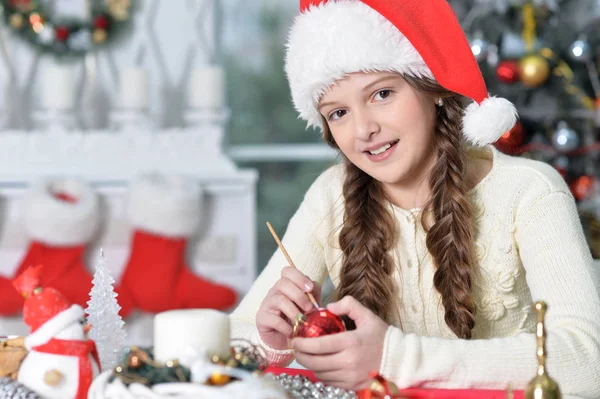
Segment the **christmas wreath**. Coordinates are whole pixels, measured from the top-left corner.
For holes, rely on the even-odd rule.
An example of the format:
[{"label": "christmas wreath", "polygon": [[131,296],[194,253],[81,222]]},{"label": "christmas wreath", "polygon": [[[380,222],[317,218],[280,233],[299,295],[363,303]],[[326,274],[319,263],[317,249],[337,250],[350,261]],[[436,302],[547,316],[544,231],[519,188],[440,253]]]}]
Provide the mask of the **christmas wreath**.
[{"label": "christmas wreath", "polygon": [[131,10],[131,0],[109,0],[91,1],[90,18],[86,20],[63,17],[50,13],[46,4],[40,0],[0,0],[4,18],[7,24],[22,37],[42,51],[62,56],[78,56],[108,43],[129,24]]}]

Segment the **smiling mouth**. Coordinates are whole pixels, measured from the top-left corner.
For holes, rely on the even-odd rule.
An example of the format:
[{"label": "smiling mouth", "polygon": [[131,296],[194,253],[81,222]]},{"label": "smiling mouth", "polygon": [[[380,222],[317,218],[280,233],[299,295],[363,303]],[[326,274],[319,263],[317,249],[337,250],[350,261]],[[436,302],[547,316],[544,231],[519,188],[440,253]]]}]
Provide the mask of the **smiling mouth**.
[{"label": "smiling mouth", "polygon": [[395,145],[399,142],[399,140],[395,140],[393,141],[388,143],[376,149],[368,151],[364,151],[372,155],[379,155],[383,153]]}]

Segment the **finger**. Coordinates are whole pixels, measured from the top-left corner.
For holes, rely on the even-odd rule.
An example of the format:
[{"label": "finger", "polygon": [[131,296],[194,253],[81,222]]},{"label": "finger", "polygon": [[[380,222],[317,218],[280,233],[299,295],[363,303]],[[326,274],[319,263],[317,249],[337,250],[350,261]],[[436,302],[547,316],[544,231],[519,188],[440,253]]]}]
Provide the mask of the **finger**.
[{"label": "finger", "polygon": [[290,325],[293,325],[295,321],[297,315],[302,312],[293,301],[286,296],[282,294],[275,294],[270,297],[268,301],[267,308],[269,312],[274,313],[278,315],[283,315],[287,318]]},{"label": "finger", "polygon": [[336,302],[331,303],[327,305],[327,309],[333,313],[337,315],[346,315],[354,321],[358,326],[374,314],[371,311],[351,296],[346,296],[340,300]]},{"label": "finger", "polygon": [[294,355],[297,362],[308,369],[314,372],[335,371],[342,370],[345,363],[344,361],[343,352],[324,355],[315,355],[298,351],[294,347]]},{"label": "finger", "polygon": [[311,310],[313,306],[305,291],[304,291],[299,287],[292,281],[286,278],[282,278],[276,283],[275,287],[278,293],[282,294],[294,302],[298,308],[305,312]]},{"label": "finger", "polygon": [[314,287],[314,283],[305,275],[297,269],[292,267],[287,267],[283,268],[281,274],[282,278],[287,279],[291,281],[303,291],[306,292],[311,292]]},{"label": "finger", "polygon": [[288,322],[281,317],[275,314],[267,312],[264,312],[257,316],[257,320],[260,319],[260,325],[256,327],[260,329],[268,329],[276,331],[288,337],[291,337],[293,329]]},{"label": "finger", "polygon": [[322,355],[340,352],[344,351],[344,350],[357,344],[355,332],[342,332],[334,334],[313,338],[294,338],[292,341],[292,347],[299,352],[316,355]]}]

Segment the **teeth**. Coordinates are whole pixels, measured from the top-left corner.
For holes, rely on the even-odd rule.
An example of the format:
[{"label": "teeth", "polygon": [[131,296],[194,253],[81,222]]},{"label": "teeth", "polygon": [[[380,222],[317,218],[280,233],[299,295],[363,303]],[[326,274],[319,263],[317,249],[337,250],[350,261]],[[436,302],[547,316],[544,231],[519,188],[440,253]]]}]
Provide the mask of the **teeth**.
[{"label": "teeth", "polygon": [[391,145],[392,144],[388,143],[377,149],[368,152],[371,153],[369,154],[376,155],[381,154],[391,147]]}]

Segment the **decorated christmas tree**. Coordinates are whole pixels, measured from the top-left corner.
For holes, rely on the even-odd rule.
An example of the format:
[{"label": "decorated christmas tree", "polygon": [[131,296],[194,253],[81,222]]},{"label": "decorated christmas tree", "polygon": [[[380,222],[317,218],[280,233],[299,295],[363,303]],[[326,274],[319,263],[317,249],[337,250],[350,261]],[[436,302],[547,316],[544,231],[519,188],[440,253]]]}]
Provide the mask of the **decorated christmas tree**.
[{"label": "decorated christmas tree", "polygon": [[121,354],[124,348],[124,343],[126,334],[123,327],[124,323],[119,313],[121,308],[116,300],[117,295],[114,291],[113,284],[115,282],[106,264],[102,248],[92,281],[93,285],[90,294],[90,299],[86,311],[88,324],[91,324],[90,339],[95,341],[101,363],[102,369],[105,370],[111,369],[117,365],[120,360]]},{"label": "decorated christmas tree", "polygon": [[513,129],[506,132],[496,145],[502,152],[544,161],[555,167],[567,182],[577,202],[590,247],[594,256],[600,259],[600,81],[597,68],[600,63],[600,0],[450,0],[469,39],[474,54],[479,62],[490,93],[512,100],[519,112],[520,119]]}]

